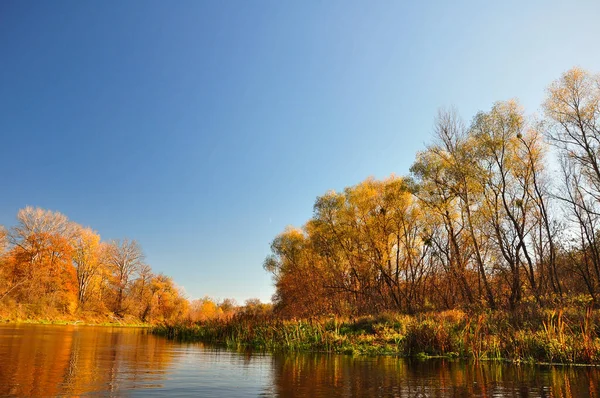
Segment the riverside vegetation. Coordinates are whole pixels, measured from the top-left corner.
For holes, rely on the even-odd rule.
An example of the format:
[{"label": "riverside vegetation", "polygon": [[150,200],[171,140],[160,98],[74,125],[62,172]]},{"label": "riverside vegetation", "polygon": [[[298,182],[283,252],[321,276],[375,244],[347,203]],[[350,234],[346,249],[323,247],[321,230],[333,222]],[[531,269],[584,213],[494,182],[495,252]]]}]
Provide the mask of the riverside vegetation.
[{"label": "riverside vegetation", "polygon": [[600,341],[598,337],[600,321],[600,312],[575,306],[557,311],[539,308],[536,304],[522,306],[519,311],[489,311],[468,314],[460,310],[451,310],[413,315],[385,313],[374,316],[363,316],[352,319],[333,316],[298,320],[294,319],[283,319],[274,314],[270,305],[249,303],[230,319],[216,318],[193,323],[154,326],[152,333],[183,341],[202,341],[240,350],[251,349],[272,351],[313,352],[360,355],[391,355],[405,357],[428,358],[435,357],[483,360],[507,360],[515,362],[576,364],[600,364]]},{"label": "riverside vegetation", "polygon": [[488,112],[479,112],[467,126],[454,110],[440,111],[434,123],[434,142],[417,154],[409,176],[378,180],[370,178],[341,192],[330,191],[315,200],[313,217],[301,228],[289,227],[275,238],[263,267],[273,275],[276,288],[272,308],[246,308],[229,319],[159,327],[154,331],[171,337],[190,338],[265,349],[310,350],[343,353],[439,356],[562,363],[600,363],[598,296],[600,285],[600,77],[574,67],[549,86],[543,106],[543,118],[529,118],[515,100],[495,103]]}]

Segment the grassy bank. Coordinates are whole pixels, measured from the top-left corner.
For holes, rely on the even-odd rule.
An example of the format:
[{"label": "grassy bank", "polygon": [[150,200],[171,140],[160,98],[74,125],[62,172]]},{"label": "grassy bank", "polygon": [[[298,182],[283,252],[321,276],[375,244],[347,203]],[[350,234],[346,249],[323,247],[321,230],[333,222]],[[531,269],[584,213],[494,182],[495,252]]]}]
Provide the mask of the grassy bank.
[{"label": "grassy bank", "polygon": [[96,326],[123,327],[152,327],[151,324],[136,322],[116,321],[88,320],[76,320],[54,319],[28,319],[24,320],[0,319],[0,324],[26,324],[49,325],[73,325]]},{"label": "grassy bank", "polygon": [[539,310],[532,312],[526,310],[514,313],[492,312],[469,314],[457,310],[415,316],[388,314],[372,317],[362,317],[354,320],[337,318],[302,320],[278,320],[271,317],[250,318],[246,317],[235,317],[228,321],[208,321],[194,324],[164,325],[153,328],[153,333],[171,338],[191,341],[195,340],[225,345],[236,348],[250,348],[274,351],[306,351],[366,355],[394,355],[408,357],[444,357],[495,360],[507,360],[522,362],[600,364],[600,312],[591,310],[564,309],[560,310]]},{"label": "grassy bank", "polygon": [[138,318],[131,316],[127,316],[120,318],[108,313],[100,313],[92,311],[75,311],[72,313],[67,313],[54,310],[39,311],[23,305],[16,310],[12,307],[10,312],[6,308],[0,307],[0,324],[4,323],[19,324],[42,324],[65,325],[86,325],[109,326],[122,326],[145,327],[151,326],[150,324],[141,322]]}]

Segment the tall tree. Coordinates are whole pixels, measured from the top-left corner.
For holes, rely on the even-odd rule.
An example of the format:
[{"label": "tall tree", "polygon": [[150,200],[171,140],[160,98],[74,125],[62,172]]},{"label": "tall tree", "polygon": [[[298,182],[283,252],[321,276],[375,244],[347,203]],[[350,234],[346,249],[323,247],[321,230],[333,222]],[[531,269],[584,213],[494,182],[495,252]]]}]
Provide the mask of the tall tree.
[{"label": "tall tree", "polygon": [[98,280],[103,269],[103,256],[104,244],[101,243],[99,235],[89,228],[84,228],[79,226],[73,241],[73,253],[72,258],[76,269],[78,292],[78,300],[80,307],[84,306],[93,292],[94,282]]},{"label": "tall tree", "polygon": [[119,316],[123,316],[127,309],[125,305],[125,300],[128,296],[129,290],[132,284],[143,264],[144,256],[142,250],[137,241],[125,239],[123,240],[114,240],[109,243],[106,253],[106,261],[108,266],[112,273],[115,296],[113,308],[114,313]]},{"label": "tall tree", "polygon": [[590,294],[595,298],[600,281],[600,245],[598,241],[598,227],[600,212],[600,75],[593,75],[579,68],[574,68],[564,73],[561,78],[551,84],[544,106],[550,140],[559,150],[564,184],[562,192],[559,196],[567,206],[574,224],[581,254],[573,257],[577,271],[584,280]]},{"label": "tall tree", "polygon": [[76,282],[75,271],[71,262],[71,242],[74,236],[75,226],[63,214],[37,208],[27,207],[18,211],[17,217],[18,223],[9,233],[9,240],[12,246],[10,257],[12,265],[11,285],[20,285],[13,292],[18,295],[20,300],[27,302],[37,302],[43,299],[51,305],[65,310],[72,311],[76,305]]}]

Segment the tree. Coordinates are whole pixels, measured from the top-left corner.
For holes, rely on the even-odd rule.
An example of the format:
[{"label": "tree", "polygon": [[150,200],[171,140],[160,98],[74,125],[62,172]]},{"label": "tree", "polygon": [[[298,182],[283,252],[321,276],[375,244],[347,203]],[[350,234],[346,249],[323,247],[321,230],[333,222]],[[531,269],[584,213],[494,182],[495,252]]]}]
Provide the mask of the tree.
[{"label": "tree", "polygon": [[513,307],[522,299],[522,286],[521,275],[524,271],[532,294],[539,302],[541,292],[539,288],[537,263],[534,255],[533,232],[540,224],[536,207],[544,198],[535,193],[536,181],[540,182],[543,165],[537,146],[539,137],[531,130],[527,130],[523,111],[516,101],[497,102],[488,113],[481,112],[476,117],[472,128],[473,134],[481,149],[483,168],[488,172],[484,182],[486,203],[490,210],[489,219],[496,241],[496,245],[509,268],[511,274],[509,303]]},{"label": "tree", "polygon": [[[443,128],[437,131],[443,134],[441,144],[434,144],[424,151],[417,154],[417,158],[411,169],[416,181],[416,194],[424,211],[428,214],[432,232],[428,238],[434,249],[436,258],[441,265],[440,269],[448,273],[450,286],[456,286],[460,295],[469,305],[474,303],[473,287],[469,281],[468,272],[468,266],[470,259],[471,237],[465,227],[465,221],[463,217],[456,177],[450,163],[451,159],[448,149],[452,149],[456,143],[457,136]],[[447,293],[447,302],[450,306],[455,295],[452,288]]]},{"label": "tree", "polygon": [[570,258],[575,265],[576,272],[582,277],[589,293],[595,300],[600,278],[600,245],[598,239],[598,230],[600,211],[600,75],[593,75],[579,68],[574,68],[564,73],[561,78],[551,84],[544,104],[547,126],[547,133],[552,143],[558,148],[562,171],[563,187],[559,197],[567,206],[574,227],[575,242],[571,250]]},{"label": "tree", "polygon": [[188,302],[177,287],[176,287],[171,278],[163,274],[159,274],[152,279],[153,291],[153,297],[155,301],[155,305],[153,307],[153,316],[155,320],[173,323],[178,320],[182,319],[188,315],[189,306]]},{"label": "tree", "polygon": [[4,253],[8,245],[8,235],[7,231],[4,226],[0,225],[0,255],[1,257]]},{"label": "tree", "polygon": [[76,234],[72,244],[73,248],[72,260],[76,270],[78,293],[78,304],[83,307],[92,293],[92,289],[98,285],[98,280],[103,269],[103,253],[105,246],[101,243],[99,235],[89,228],[85,228],[78,226]]},{"label": "tree", "polygon": [[157,289],[156,285],[153,282],[156,276],[154,275],[150,266],[146,264],[141,264],[138,271],[138,278],[132,283],[132,298],[135,305],[135,312],[143,322],[146,322],[151,315],[153,307],[153,299]]},{"label": "tree", "polygon": [[329,302],[322,290],[325,283],[323,271],[317,267],[319,260],[317,254],[310,250],[310,242],[303,230],[289,227],[275,238],[271,244],[272,255],[265,260],[264,268],[273,274],[277,292],[273,299],[276,304],[276,311],[285,316],[308,316],[327,311]]},{"label": "tree", "polygon": [[125,305],[125,300],[128,296],[131,285],[142,266],[144,258],[142,250],[137,241],[125,239],[123,240],[112,240],[109,244],[106,251],[106,262],[112,274],[112,282],[116,296],[114,300],[113,311],[117,316],[123,316],[127,308]]},{"label": "tree", "polygon": [[568,161],[574,165],[584,178],[587,185],[586,193],[594,197],[596,201],[600,201],[600,161],[598,157],[600,153],[600,75],[594,76],[579,68],[573,68],[567,72],[558,80],[551,84],[544,106],[549,124],[549,135],[554,144],[561,148],[561,153]]},{"label": "tree", "polygon": [[75,226],[61,213],[31,207],[27,207],[18,211],[17,217],[18,223],[9,233],[9,238],[12,248],[9,254],[11,273],[11,286],[16,287],[12,293],[20,300],[31,303],[43,300],[53,307],[72,311],[76,305],[76,278],[71,259],[71,242],[74,236]]}]

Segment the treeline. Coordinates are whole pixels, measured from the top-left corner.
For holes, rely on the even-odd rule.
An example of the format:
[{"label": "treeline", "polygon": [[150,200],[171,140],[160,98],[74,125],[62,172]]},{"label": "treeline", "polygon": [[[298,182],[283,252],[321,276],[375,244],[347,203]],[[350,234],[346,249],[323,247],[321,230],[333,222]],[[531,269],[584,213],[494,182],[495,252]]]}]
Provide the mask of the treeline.
[{"label": "treeline", "polygon": [[341,192],[330,191],[315,200],[313,217],[301,228],[288,228],[272,241],[272,254],[265,261],[264,268],[272,273],[276,285],[275,312],[284,317],[308,317],[331,314],[344,315],[378,314],[386,311],[412,313],[453,309],[517,309],[527,302],[539,306],[557,306],[567,303],[598,306],[600,284],[600,77],[575,67],[549,86],[543,108],[543,118],[537,120],[526,116],[516,101],[498,102],[489,111],[478,113],[467,127],[453,110],[440,112],[435,120],[433,143],[417,155],[409,176],[382,180],[368,179]]},{"label": "treeline", "polygon": [[83,316],[87,320],[159,322],[164,321],[173,322],[189,315],[189,304],[170,277],[154,273],[149,265],[145,263],[142,249],[136,241],[126,239],[103,242],[97,232],[70,221],[64,214],[38,208],[26,207],[17,213],[17,225],[9,229],[0,227],[0,316],[9,319],[78,319]]}]

